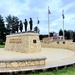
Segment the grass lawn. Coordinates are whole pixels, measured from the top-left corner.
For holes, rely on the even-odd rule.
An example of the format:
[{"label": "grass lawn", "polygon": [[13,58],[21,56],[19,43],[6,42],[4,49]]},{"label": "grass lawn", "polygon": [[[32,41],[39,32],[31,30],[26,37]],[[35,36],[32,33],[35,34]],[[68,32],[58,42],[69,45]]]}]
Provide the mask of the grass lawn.
[{"label": "grass lawn", "polygon": [[[67,68],[65,70],[65,68],[57,70],[49,71],[51,70],[48,71],[36,73],[28,74],[29,75],[75,75],[75,67],[71,66],[73,67]],[[24,74],[23,73],[23,75],[24,75]]]},{"label": "grass lawn", "polygon": [[5,45],[0,45],[0,48],[4,48]]}]

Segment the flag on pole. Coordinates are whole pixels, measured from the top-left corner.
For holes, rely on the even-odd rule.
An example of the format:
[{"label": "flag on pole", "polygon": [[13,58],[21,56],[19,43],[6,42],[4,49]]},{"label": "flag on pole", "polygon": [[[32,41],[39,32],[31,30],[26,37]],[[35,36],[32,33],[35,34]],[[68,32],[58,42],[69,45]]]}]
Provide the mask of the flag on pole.
[{"label": "flag on pole", "polygon": [[38,19],[38,16],[37,18],[37,24],[41,23],[40,22]]},{"label": "flag on pole", "polygon": [[50,18],[49,14],[51,14],[50,10],[49,9],[49,5],[48,8],[48,35],[50,38]]},{"label": "flag on pole", "polygon": [[64,14],[64,10],[62,10],[62,14],[63,20],[65,18]]},{"label": "flag on pole", "polygon": [[49,6],[48,8],[48,14],[52,14],[51,13],[49,9]]},{"label": "flag on pole", "polygon": [[37,20],[37,24],[41,23],[39,22],[41,21]]},{"label": "flag on pole", "polygon": [[65,39],[64,34],[64,18],[65,18],[64,14],[64,10],[62,10],[62,16],[63,20],[62,18],[63,26],[63,41]]}]

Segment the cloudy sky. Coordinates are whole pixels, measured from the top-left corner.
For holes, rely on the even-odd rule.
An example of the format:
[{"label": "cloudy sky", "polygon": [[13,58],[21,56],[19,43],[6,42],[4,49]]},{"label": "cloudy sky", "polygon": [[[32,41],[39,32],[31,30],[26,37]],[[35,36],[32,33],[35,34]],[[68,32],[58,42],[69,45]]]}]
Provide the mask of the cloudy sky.
[{"label": "cloudy sky", "polygon": [[[33,20],[33,25],[34,27],[37,26],[37,16],[40,21],[40,24],[38,26],[40,30],[40,33],[43,34],[47,34],[48,32],[48,5],[51,12],[50,17],[50,31],[54,31],[58,33],[59,30],[62,29],[62,9],[64,9],[64,13],[65,17],[64,22],[65,20],[64,26],[65,24],[64,28],[67,30],[75,30],[75,0],[1,0],[0,3],[0,16],[1,14],[4,18],[10,14],[16,16],[21,20],[24,22],[25,17],[29,22],[29,20],[30,16]],[[28,29],[29,31],[29,26]]]}]

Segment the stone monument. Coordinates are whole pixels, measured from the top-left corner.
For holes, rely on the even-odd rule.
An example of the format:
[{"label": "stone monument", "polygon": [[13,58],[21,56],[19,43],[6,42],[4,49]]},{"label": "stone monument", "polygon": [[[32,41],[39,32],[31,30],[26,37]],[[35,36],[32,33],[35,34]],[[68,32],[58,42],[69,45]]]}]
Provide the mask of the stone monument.
[{"label": "stone monument", "polygon": [[29,33],[25,33],[17,34],[7,35],[6,39],[5,50],[14,51],[25,53],[36,53],[41,51],[41,46],[39,38],[39,34],[38,33],[28,32]]}]

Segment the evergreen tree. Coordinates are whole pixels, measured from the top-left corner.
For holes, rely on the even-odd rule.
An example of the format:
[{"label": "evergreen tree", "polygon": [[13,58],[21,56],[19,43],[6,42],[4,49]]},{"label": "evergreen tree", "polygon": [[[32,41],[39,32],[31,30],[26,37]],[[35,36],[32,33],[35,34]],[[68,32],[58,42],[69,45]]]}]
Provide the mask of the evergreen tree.
[{"label": "evergreen tree", "polygon": [[15,33],[16,29],[16,24],[19,20],[18,17],[9,15],[6,17],[6,19],[7,25],[6,23],[7,29],[12,31],[12,33]]},{"label": "evergreen tree", "polygon": [[66,39],[70,39],[70,35],[71,35],[69,30],[67,31],[65,31],[65,37]]},{"label": "evergreen tree", "polygon": [[1,45],[5,40],[6,32],[6,30],[3,17],[0,15],[0,41]]},{"label": "evergreen tree", "polygon": [[36,26],[35,25],[34,30],[35,32],[40,33],[40,31],[38,27]]},{"label": "evergreen tree", "polygon": [[59,32],[59,36],[63,36],[63,32],[60,28]]},{"label": "evergreen tree", "polygon": [[73,34],[73,42],[75,42],[75,31]]}]

